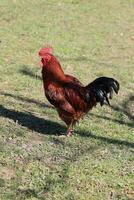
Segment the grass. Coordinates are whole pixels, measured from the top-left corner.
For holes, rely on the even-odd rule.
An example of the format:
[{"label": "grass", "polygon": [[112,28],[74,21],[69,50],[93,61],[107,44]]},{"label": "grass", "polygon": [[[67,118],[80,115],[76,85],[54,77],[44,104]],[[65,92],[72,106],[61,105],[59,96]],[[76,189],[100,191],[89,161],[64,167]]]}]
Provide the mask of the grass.
[{"label": "grass", "polygon": [[[133,154],[134,142],[134,93],[134,60],[133,56],[134,48],[134,28],[133,24],[134,14],[134,4],[133,0],[125,0],[101,1],[97,0],[93,1],[67,0],[60,1],[56,0],[49,1],[43,0],[24,1],[20,0],[1,0],[0,21],[1,25],[0,38],[0,51],[1,55],[0,66],[0,167],[0,199],[3,200],[37,200],[65,200],[85,200],[116,199],[129,200],[134,198]],[[74,75],[86,84],[99,76],[110,76],[116,78],[121,83],[121,89],[118,96],[114,96],[111,107],[106,106],[101,108],[99,105],[90,112],[75,128],[74,135],[70,138],[63,138],[59,137],[60,133],[65,132],[65,125],[58,117],[57,113],[44,97],[41,76],[41,70],[38,66],[39,59],[37,53],[44,44],[50,44],[53,48],[62,65],[65,72]]]}]

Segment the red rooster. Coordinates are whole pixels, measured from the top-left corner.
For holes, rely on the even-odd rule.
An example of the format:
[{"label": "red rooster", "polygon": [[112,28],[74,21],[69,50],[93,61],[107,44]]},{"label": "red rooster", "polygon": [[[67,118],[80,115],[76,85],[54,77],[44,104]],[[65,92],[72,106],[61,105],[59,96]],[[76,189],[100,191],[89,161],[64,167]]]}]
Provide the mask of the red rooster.
[{"label": "red rooster", "polygon": [[62,69],[60,64],[56,57],[54,56],[52,52],[52,48],[43,48],[39,51],[39,55],[41,58],[43,83],[46,97],[51,104],[56,108],[59,115],[62,120],[66,123],[67,127],[67,136],[68,136],[72,135],[73,127],[76,123],[81,118],[98,103],[100,103],[101,106],[106,102],[110,105],[109,101],[112,97],[113,92],[118,93],[119,88],[119,84],[115,79],[107,77],[101,77],[96,79],[92,82],[85,86],[76,78],[70,75],[66,75]]}]

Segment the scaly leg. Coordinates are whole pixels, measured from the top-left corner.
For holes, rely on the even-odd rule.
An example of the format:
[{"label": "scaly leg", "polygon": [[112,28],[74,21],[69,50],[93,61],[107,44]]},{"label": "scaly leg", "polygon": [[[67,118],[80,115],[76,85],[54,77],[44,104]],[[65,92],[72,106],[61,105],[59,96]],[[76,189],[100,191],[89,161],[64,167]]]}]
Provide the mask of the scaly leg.
[{"label": "scaly leg", "polygon": [[69,128],[67,131],[67,132],[66,136],[69,137],[72,135],[73,131],[73,130]]},{"label": "scaly leg", "polygon": [[65,136],[70,137],[72,135],[73,131],[73,124],[72,123],[68,125],[67,126],[67,130],[66,135],[64,134],[63,136],[63,134],[58,137],[67,137]]},{"label": "scaly leg", "polygon": [[70,137],[72,135],[73,131],[73,127],[76,123],[76,121],[72,121],[71,124],[68,125],[67,133],[67,137]]}]

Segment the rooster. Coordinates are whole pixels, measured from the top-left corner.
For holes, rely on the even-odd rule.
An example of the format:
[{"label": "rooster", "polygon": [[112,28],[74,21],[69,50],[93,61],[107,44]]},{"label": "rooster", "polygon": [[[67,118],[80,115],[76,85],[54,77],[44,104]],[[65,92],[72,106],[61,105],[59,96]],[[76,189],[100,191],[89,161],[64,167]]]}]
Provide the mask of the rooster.
[{"label": "rooster", "polygon": [[65,74],[58,60],[53,54],[53,49],[49,47],[45,47],[47,48],[42,48],[39,52],[39,56],[41,57],[42,75],[44,89],[46,97],[51,104],[55,107],[58,113],[60,118],[66,123],[67,127],[67,132],[66,134],[68,137],[72,135],[74,125],[78,122],[80,118],[81,118],[86,114],[95,106],[96,106],[99,102],[102,107],[106,101],[110,106],[110,104],[109,99],[112,99],[113,94],[113,90],[117,94],[119,90],[119,85],[118,81],[112,78],[106,77],[100,77],[96,79],[92,82],[85,86],[76,78],[70,75]]}]

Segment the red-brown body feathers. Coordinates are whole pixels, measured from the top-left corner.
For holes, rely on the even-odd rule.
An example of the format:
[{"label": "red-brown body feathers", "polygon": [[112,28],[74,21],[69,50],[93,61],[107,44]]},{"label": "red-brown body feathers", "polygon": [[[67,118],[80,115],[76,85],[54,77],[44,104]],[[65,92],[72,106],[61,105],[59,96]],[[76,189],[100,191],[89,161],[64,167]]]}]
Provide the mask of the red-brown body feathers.
[{"label": "red-brown body feathers", "polygon": [[[73,127],[77,121],[87,113],[94,106],[99,102],[103,104],[104,100],[106,100],[109,104],[109,101],[107,95],[108,93],[112,94],[113,90],[118,90],[115,92],[118,92],[119,86],[118,82],[115,80],[110,78],[102,77],[98,79],[84,87],[82,83],[76,78],[70,75],[66,75],[63,71],[59,62],[56,57],[52,54],[52,48],[42,48],[39,52],[40,57],[41,55],[42,69],[42,74],[44,89],[46,97],[48,100],[57,110],[61,119],[65,122],[68,128],[67,131],[67,136],[70,136],[72,132]],[[110,85],[105,88],[102,89],[103,84],[105,87],[107,80],[109,84]],[[115,88],[114,89],[114,86],[112,90],[112,84],[114,84]],[[100,93],[102,92],[103,94]]]}]

